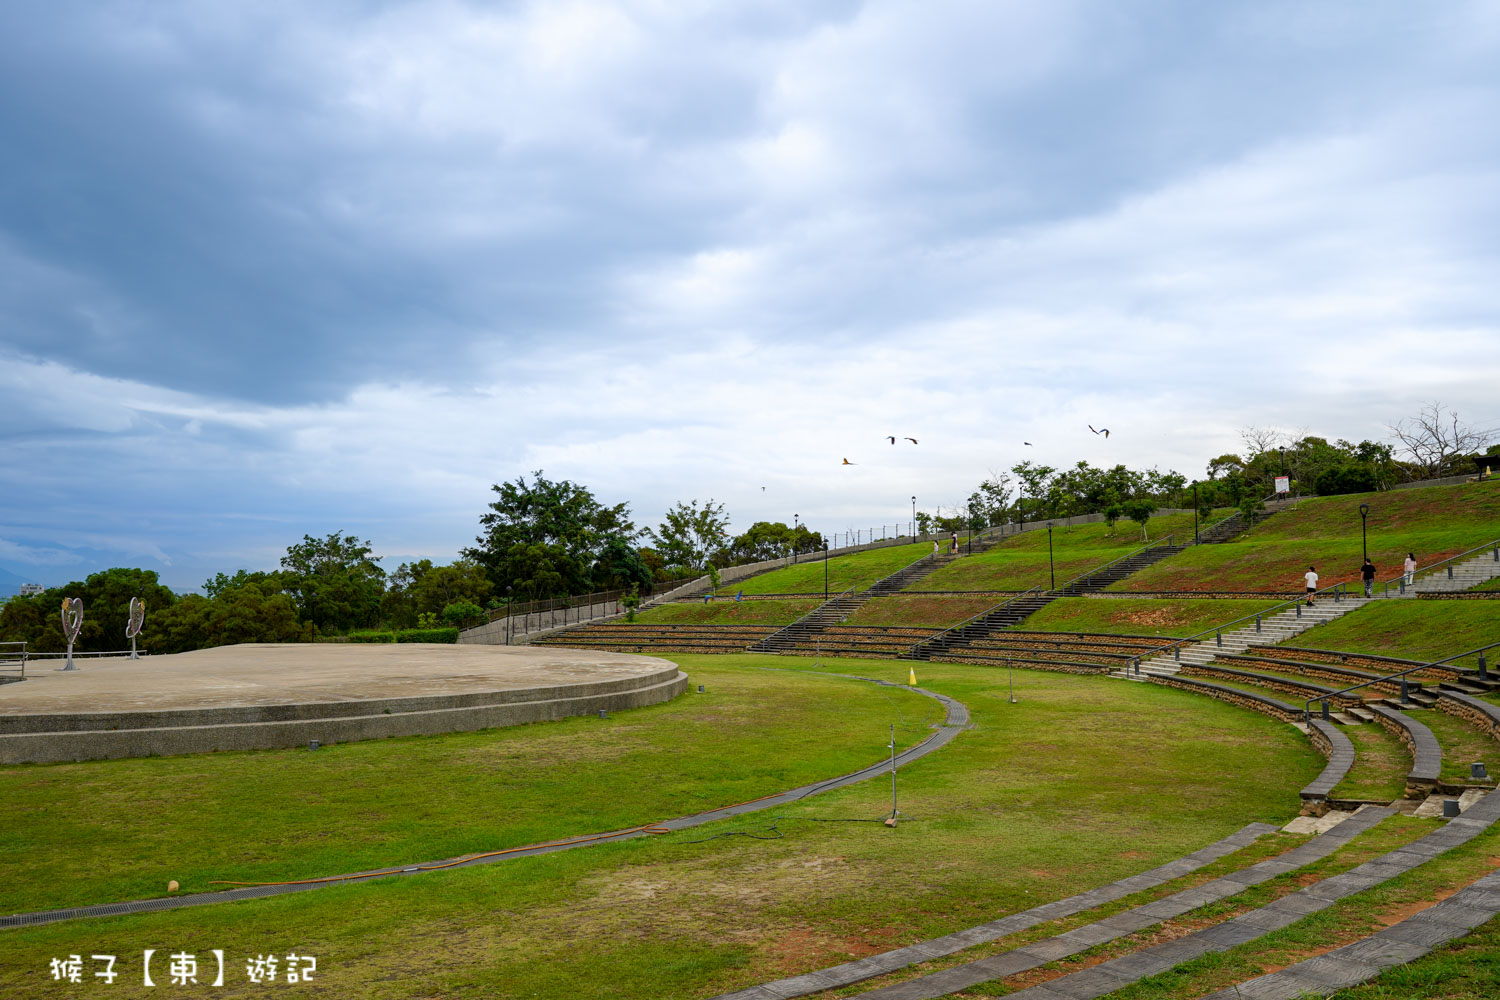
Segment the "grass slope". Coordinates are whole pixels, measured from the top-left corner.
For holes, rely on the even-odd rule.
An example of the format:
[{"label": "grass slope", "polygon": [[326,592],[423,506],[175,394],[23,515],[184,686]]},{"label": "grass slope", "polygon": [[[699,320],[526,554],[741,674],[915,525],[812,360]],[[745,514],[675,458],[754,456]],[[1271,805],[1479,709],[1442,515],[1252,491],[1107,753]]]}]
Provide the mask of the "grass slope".
[{"label": "grass slope", "polygon": [[[321,992],[336,997],[702,997],[931,937],[1138,872],[1208,843],[1253,820],[1283,822],[1298,810],[1296,790],[1322,768],[1322,760],[1292,728],[1208,699],[1157,687],[1018,670],[1015,706],[983,667],[920,664],[922,684],[968,703],[975,725],[943,750],[900,771],[902,825],[814,820],[876,819],[890,809],[890,785],[875,780],[778,810],[676,834],[498,864],[218,907],[0,932],[0,996],[56,997],[47,960],[74,952],[118,954],[126,968],[110,995],[140,998],[139,958],[142,948],[225,949],[233,970],[257,953],[318,955]],[[631,740],[606,746],[578,737],[603,731],[595,719],[526,728],[506,755],[487,745],[503,733],[475,734],[470,767],[482,765],[500,786],[466,800],[478,826],[509,831],[512,803],[543,800],[534,782],[558,770],[581,788],[547,796],[548,810],[533,826],[599,829],[599,809],[658,818],[656,782],[678,787],[678,798],[745,797],[751,786],[789,781],[791,769],[834,773],[882,752],[889,719],[909,738],[926,734],[932,704],[897,691],[757,667],[808,666],[808,659],[744,656],[678,658],[694,679],[709,678],[710,696],[618,716]],[[299,866],[308,843],[288,842],[270,808],[299,814],[329,842],[351,837],[382,818],[343,809],[307,765],[334,767],[358,744],[327,755],[284,755],[285,782],[267,768],[264,787],[236,785],[215,825],[235,875],[253,867],[282,873]],[[68,894],[71,881],[109,879],[108,864],[69,844],[79,803],[68,779],[39,784],[49,768],[5,769],[8,789],[32,796],[23,815],[54,864],[29,867],[11,894]],[[257,754],[131,762],[143,769],[87,793],[165,803],[171,795],[215,784]],[[443,789],[428,767],[406,767],[400,741],[370,744],[363,793],[383,778],[414,814]],[[797,743],[741,741],[737,717],[747,709],[756,726],[779,727],[762,702],[786,705],[807,701]],[[169,840],[135,844],[136,866],[156,884],[178,869],[179,845]],[[905,680],[907,663],[825,660],[830,671]],[[685,704],[709,715],[711,732],[691,725],[680,737],[674,707]],[[643,741],[656,747],[624,776],[611,763]],[[142,824],[170,832],[171,825],[117,810],[111,817],[125,833]],[[213,804],[200,800],[174,818],[187,819]],[[883,710],[864,710],[872,694]],[[336,787],[359,779],[351,769]]]},{"label": "grass slope", "polygon": [[1058,598],[1017,626],[1023,630],[1095,632],[1113,634],[1158,635],[1176,637],[1188,636],[1266,609],[1276,604],[1271,600],[1241,599],[1204,600],[1065,598]]},{"label": "grass slope", "polygon": [[[863,589],[932,551],[931,543],[915,543],[879,548],[830,558],[827,562],[827,587],[831,595],[853,588]],[[820,594],[824,593],[825,573],[824,559],[816,556],[804,556],[802,562],[723,586],[718,593],[731,595],[741,591],[745,594]]]},{"label": "grass slope", "polygon": [[738,602],[720,599],[706,604],[701,601],[672,603],[644,610],[637,615],[637,622],[653,624],[789,624],[823,603],[820,599],[769,599]]},{"label": "grass slope", "polygon": [[878,626],[903,626],[945,628],[962,622],[995,606],[1002,599],[994,596],[939,596],[898,594],[874,599],[861,606],[847,621],[847,625]]},{"label": "grass slope", "polygon": [[[1035,586],[1050,587],[1053,575],[1049,562],[1047,530],[1035,530],[1008,538],[985,552],[959,559],[913,585],[911,589],[941,591],[1025,590]],[[1059,523],[1052,531],[1052,562],[1059,585],[1146,545],[1136,523],[1123,519],[1113,529],[1102,523],[1066,527]],[[1151,519],[1146,526],[1151,541],[1176,534],[1180,539],[1192,536],[1193,514],[1166,514]]]},{"label": "grass slope", "polygon": [[[1431,601],[1392,600],[1371,603],[1334,621],[1317,626],[1286,642],[1290,646],[1357,652],[1422,660],[1438,659],[1500,641],[1500,610],[1486,601]],[[1474,665],[1471,658],[1460,662],[1470,666]]]},{"label": "grass slope", "polygon": [[1301,591],[1307,565],[1317,565],[1321,586],[1357,581],[1361,557],[1361,522],[1358,506],[1369,503],[1368,540],[1370,554],[1382,581],[1399,575],[1406,552],[1415,551],[1419,565],[1430,565],[1500,536],[1500,480],[1496,481],[1311,499],[1276,516],[1230,542],[1193,548],[1148,567],[1111,588],[1124,591],[1216,590]]}]

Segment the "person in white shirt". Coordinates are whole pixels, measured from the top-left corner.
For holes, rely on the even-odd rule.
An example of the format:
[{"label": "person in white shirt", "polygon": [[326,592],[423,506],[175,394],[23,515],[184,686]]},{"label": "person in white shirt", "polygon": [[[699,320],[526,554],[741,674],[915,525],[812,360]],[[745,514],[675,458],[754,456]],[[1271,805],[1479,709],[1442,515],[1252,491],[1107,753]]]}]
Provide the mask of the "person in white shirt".
[{"label": "person in white shirt", "polygon": [[1412,585],[1415,571],[1417,564],[1414,557],[1414,553],[1409,552],[1403,564],[1404,574],[1404,583],[1408,586]]},{"label": "person in white shirt", "polygon": [[1314,566],[1309,565],[1309,571],[1305,574],[1306,588],[1306,603],[1309,607],[1313,605],[1313,596],[1317,589],[1317,585],[1319,577]]}]

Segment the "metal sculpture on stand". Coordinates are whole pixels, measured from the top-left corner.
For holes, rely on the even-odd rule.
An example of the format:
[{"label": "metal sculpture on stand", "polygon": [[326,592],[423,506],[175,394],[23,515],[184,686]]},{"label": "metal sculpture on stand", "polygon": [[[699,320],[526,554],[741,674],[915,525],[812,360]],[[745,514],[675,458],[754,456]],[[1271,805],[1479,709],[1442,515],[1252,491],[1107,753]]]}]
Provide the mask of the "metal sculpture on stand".
[{"label": "metal sculpture on stand", "polygon": [[144,602],[140,598],[134,597],[130,600],[129,611],[129,618],[125,630],[127,638],[131,640],[131,650],[130,659],[134,660],[138,659],[136,648],[136,638],[142,628],[144,622],[145,608]]},{"label": "metal sculpture on stand", "polygon": [[65,663],[61,670],[68,671],[77,669],[73,662],[73,647],[79,633],[83,616],[83,605],[80,598],[65,598],[62,600],[61,613],[62,629],[67,642],[67,655]]}]

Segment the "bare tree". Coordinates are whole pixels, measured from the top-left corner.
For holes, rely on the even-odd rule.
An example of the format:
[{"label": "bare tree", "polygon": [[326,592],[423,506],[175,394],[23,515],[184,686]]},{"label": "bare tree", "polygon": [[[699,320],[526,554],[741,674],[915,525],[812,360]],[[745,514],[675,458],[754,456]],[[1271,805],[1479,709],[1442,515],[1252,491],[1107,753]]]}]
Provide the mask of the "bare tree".
[{"label": "bare tree", "polygon": [[1388,425],[1401,451],[1407,458],[1409,465],[1406,471],[1409,478],[1423,480],[1458,473],[1457,459],[1485,448],[1497,436],[1494,428],[1477,428],[1461,422],[1454,410],[1445,410],[1440,400],[1423,405],[1418,414]]},{"label": "bare tree", "polygon": [[1253,462],[1257,456],[1284,445],[1288,435],[1276,429],[1247,425],[1238,432],[1246,450],[1246,462]]}]

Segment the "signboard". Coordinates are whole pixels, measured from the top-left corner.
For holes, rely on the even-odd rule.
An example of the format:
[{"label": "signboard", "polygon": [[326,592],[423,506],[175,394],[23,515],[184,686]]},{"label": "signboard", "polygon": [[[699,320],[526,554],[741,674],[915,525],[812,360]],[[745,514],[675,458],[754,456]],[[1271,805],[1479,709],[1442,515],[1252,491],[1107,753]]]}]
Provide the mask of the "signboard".
[{"label": "signboard", "polygon": [[1285,476],[1277,476],[1274,481],[1276,494],[1289,493],[1289,477]]}]

